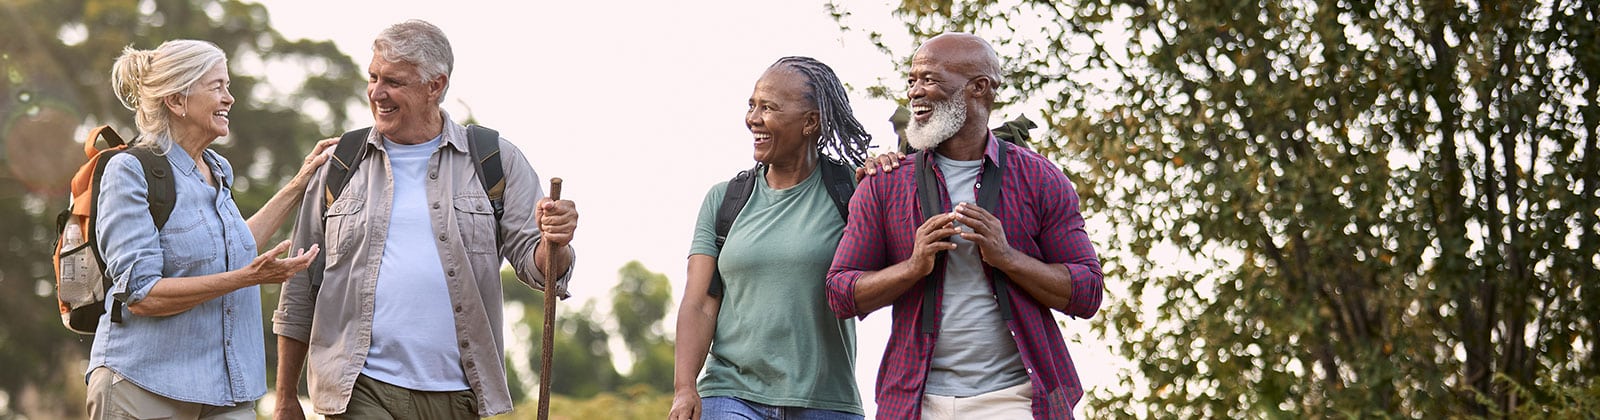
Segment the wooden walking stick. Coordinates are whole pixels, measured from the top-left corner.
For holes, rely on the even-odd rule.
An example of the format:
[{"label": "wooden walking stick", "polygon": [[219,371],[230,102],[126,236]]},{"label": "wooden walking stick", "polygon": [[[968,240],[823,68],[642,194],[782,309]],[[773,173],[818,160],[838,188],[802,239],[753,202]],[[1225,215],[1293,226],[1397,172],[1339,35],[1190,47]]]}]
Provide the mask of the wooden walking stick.
[{"label": "wooden walking stick", "polygon": [[[544,292],[542,347],[538,412],[538,420],[548,420],[552,365],[554,324],[556,299],[556,282],[561,273],[544,272],[545,281]],[[550,192],[549,196],[552,201],[559,201],[562,187],[562,178],[556,177],[550,179]],[[549,266],[540,268],[547,271]],[[555,261],[546,261],[551,265]]]}]

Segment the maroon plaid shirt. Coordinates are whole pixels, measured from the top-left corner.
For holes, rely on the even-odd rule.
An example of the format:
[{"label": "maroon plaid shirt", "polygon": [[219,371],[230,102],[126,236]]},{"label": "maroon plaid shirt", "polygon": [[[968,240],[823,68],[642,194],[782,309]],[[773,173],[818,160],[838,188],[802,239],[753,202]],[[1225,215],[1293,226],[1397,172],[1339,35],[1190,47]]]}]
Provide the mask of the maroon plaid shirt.
[{"label": "maroon plaid shirt", "polygon": [[[1073,300],[1064,308],[1053,308],[1073,317],[1088,318],[1096,313],[1102,300],[1103,280],[1098,257],[1086,233],[1075,189],[1062,171],[1044,157],[1020,147],[1010,147],[998,206],[990,211],[1002,221],[1011,247],[1044,262],[1068,266],[1072,276],[1058,280],[1073,285]],[[929,165],[938,175],[943,212],[951,209],[942,176],[928,158],[921,161],[908,157],[897,171],[866,178],[851,201],[849,219],[828,274],[826,289],[829,306],[841,317],[864,317],[868,314],[857,309],[854,297],[854,283],[865,272],[878,270],[907,259],[913,250],[915,230],[923,222],[916,194],[915,165]],[[1008,324],[1034,388],[1033,411],[1035,418],[1072,418],[1072,407],[1081,399],[1083,389],[1052,312],[1020,288],[1012,284],[1010,296],[1015,315]],[[894,302],[892,331],[880,368],[876,385],[877,419],[919,419],[927,372],[938,333],[919,334],[924,285],[921,280]],[[992,133],[984,157],[993,163],[1000,152]],[[942,302],[942,287],[938,288],[935,302]],[[935,267],[933,277],[942,277],[943,269]]]}]

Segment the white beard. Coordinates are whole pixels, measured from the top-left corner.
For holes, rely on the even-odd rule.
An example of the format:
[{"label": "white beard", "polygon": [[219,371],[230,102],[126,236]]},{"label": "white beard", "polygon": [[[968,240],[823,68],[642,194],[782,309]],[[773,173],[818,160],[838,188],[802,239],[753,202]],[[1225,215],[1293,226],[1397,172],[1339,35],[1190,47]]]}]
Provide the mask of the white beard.
[{"label": "white beard", "polygon": [[905,131],[906,140],[911,147],[917,150],[928,150],[933,149],[956,134],[965,124],[967,110],[964,90],[959,96],[932,103],[933,113],[926,123],[920,123],[914,118],[910,121]]}]

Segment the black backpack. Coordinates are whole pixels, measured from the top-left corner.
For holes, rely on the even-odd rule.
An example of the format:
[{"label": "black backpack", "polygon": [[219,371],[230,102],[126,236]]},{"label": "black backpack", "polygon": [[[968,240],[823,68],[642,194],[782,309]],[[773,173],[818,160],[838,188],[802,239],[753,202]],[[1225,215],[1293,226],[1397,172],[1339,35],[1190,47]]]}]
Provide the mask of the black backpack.
[{"label": "black backpack", "polygon": [[[728,182],[725,194],[716,216],[715,229],[715,246],[720,251],[723,247],[732,224],[749,200],[763,164],[758,163],[755,167],[740,172]],[[821,159],[823,181],[830,196],[833,200],[842,219],[848,220],[848,206],[855,189],[854,170],[825,157]],[[1038,126],[1023,115],[1018,118],[993,129],[995,136],[1004,142],[1019,146],[1023,146],[1030,138],[1028,130]],[[712,281],[708,288],[708,295],[721,298],[725,284],[719,268],[714,268]]]},{"label": "black backpack", "polygon": [[[499,152],[499,133],[495,130],[476,124],[468,126],[468,148],[482,187],[488,196],[496,222],[501,221],[504,211],[504,174]],[[351,174],[355,173],[365,156],[365,144],[372,128],[368,127],[351,131],[342,135],[328,164],[324,185],[324,199],[321,218],[325,222],[328,208],[344,190]],[[320,288],[326,264],[324,251],[319,252],[309,270],[312,295],[316,295]],[[500,240],[500,230],[496,229],[497,244]]]},{"label": "black backpack", "polygon": [[[57,217],[58,240],[54,254],[58,300],[63,323],[69,330],[81,334],[94,334],[100,318],[106,311],[105,302],[113,278],[105,272],[105,263],[96,232],[101,182],[107,162],[116,154],[129,153],[138,158],[148,185],[148,208],[158,232],[164,227],[175,205],[175,184],[168,159],[147,148],[131,148],[132,142],[125,142],[110,126],[100,126],[91,130],[85,140],[85,153],[88,159],[79,169],[72,182],[72,201]],[[115,323],[122,322],[122,301],[113,299],[110,319]],[[106,141],[106,149],[98,149],[94,146],[101,137]]]}]

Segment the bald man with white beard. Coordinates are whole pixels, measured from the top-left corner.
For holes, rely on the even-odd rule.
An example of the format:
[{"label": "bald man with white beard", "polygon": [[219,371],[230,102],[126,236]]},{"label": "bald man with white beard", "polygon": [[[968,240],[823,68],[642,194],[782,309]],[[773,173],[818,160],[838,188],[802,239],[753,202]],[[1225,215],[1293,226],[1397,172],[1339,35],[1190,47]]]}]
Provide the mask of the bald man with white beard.
[{"label": "bald man with white beard", "polygon": [[898,170],[863,180],[851,202],[849,219],[829,272],[826,291],[831,308],[841,317],[863,317],[882,307],[893,305],[893,326],[876,384],[877,418],[1072,418],[1072,409],[1084,392],[1052,310],[1079,319],[1095,315],[1103,296],[1103,277],[1096,252],[1087,235],[1074,186],[1054,163],[1036,153],[999,141],[987,127],[1002,73],[999,58],[988,42],[969,34],[950,33],[931,38],[914,54],[907,84],[912,116],[906,131],[907,142],[920,152],[907,157]]}]

